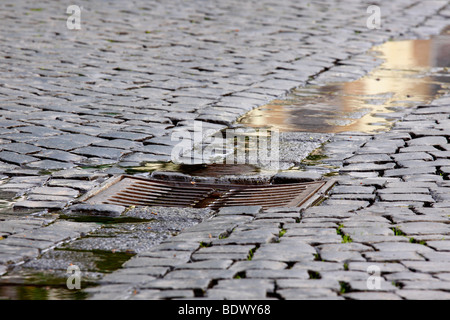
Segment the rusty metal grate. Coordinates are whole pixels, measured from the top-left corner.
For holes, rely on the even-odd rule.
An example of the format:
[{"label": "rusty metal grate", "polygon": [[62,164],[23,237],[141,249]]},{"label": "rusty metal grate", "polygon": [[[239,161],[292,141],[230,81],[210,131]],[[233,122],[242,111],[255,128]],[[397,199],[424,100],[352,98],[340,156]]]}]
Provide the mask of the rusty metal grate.
[{"label": "rusty metal grate", "polygon": [[107,183],[99,189],[84,197],[83,202],[94,204],[112,204],[128,206],[154,206],[208,208],[216,209],[221,207],[259,205],[263,207],[298,207],[306,204],[311,205],[321,199],[329,188],[333,185],[332,181],[323,181],[300,183],[251,185],[245,184],[224,184],[166,181],[123,175]]}]

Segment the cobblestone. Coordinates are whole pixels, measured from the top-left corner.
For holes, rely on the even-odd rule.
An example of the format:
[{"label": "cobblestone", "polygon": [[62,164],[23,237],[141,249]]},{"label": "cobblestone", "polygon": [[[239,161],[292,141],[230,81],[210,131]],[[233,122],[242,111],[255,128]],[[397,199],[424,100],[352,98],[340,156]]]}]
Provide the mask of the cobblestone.
[{"label": "cobblestone", "polygon": [[[368,30],[365,23],[367,5],[346,0],[338,6],[327,2],[297,3],[282,0],[275,5],[266,1],[189,3],[145,3],[140,0],[129,3],[110,1],[101,4],[82,1],[82,30],[68,30],[61,16],[67,9],[53,0],[32,11],[29,1],[17,0],[1,3],[1,53],[0,120],[0,197],[8,209],[0,215],[0,276],[7,275],[17,265],[39,257],[56,246],[93,234],[102,225],[61,219],[63,213],[78,217],[129,217],[127,208],[119,206],[72,204],[75,199],[97,186],[114,173],[149,162],[168,162],[175,143],[170,134],[186,129],[193,133],[195,123],[216,132],[232,125],[244,113],[281,97],[293,88],[305,85],[358,79],[379,63],[364,52],[373,46],[398,37],[425,37],[437,33],[448,24],[449,10],[447,1],[395,1],[384,3],[383,30]],[[279,173],[273,179],[278,182],[309,181],[324,178],[322,172],[335,171],[337,184],[323,204],[305,209],[248,207],[224,208],[195,226],[189,225],[147,250],[140,251],[117,270],[104,276],[98,286],[86,289],[92,299],[350,299],[449,299],[450,228],[448,223],[450,158],[449,135],[450,98],[448,93],[432,102],[377,115],[395,120],[390,132],[372,133],[344,132],[313,139],[327,157],[322,161],[328,168],[318,165],[304,166],[310,170]],[[368,289],[369,267],[379,267],[382,287],[377,290]],[[301,159],[289,154],[284,162],[300,164]],[[299,145],[300,137],[293,134],[290,143]],[[28,19],[17,19],[17,13],[23,14]]]}]

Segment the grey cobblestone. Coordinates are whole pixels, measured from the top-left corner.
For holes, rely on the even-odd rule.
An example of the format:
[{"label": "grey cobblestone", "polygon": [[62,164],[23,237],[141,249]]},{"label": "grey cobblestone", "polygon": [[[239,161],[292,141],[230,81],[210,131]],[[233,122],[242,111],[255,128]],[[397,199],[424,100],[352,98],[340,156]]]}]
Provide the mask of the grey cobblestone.
[{"label": "grey cobblestone", "polygon": [[[437,33],[448,24],[448,3],[444,1],[393,1],[383,4],[383,24],[390,27],[379,30],[368,30],[365,25],[367,4],[345,1],[337,6],[324,1],[309,3],[278,2],[274,5],[266,1],[191,3],[176,1],[172,3],[134,1],[131,5],[114,1],[103,3],[83,2],[83,30],[68,30],[60,17],[67,9],[53,0],[32,11],[29,0],[3,2],[1,13],[2,72],[0,78],[0,199],[14,200],[12,213],[8,211],[0,216],[0,277],[14,265],[36,257],[60,243],[82,237],[99,228],[98,224],[68,221],[48,213],[49,209],[68,213],[121,216],[126,208],[69,206],[72,200],[91,190],[114,172],[123,172],[123,167],[137,167],[146,162],[168,162],[175,142],[169,140],[172,133],[184,129],[193,130],[192,120],[216,131],[226,128],[247,111],[281,97],[291,89],[303,85],[357,79],[379,63],[363,53],[374,45],[399,36],[422,37]],[[437,99],[432,104],[400,109],[395,113],[378,115],[396,120],[390,132],[377,134],[348,132],[324,136],[322,149],[328,157],[324,162],[337,168],[337,186],[321,205],[302,210],[267,210],[260,207],[226,208],[199,224],[189,227],[129,260],[118,270],[103,277],[100,286],[86,289],[92,299],[272,299],[448,299],[450,237],[448,220],[449,196],[449,99],[448,95]],[[278,181],[308,181],[323,178],[319,166],[310,166],[315,170],[278,174]],[[368,291],[368,267],[378,265],[382,275],[382,291]],[[30,220],[18,211],[25,208],[38,210]],[[17,12],[25,14],[30,19],[16,19]],[[345,282],[351,292],[343,292]]]},{"label": "grey cobblestone", "polygon": [[97,227],[92,224],[80,224],[62,221],[57,221],[46,226],[40,227],[36,225],[32,228],[28,228],[24,230],[17,230],[9,235],[7,239],[3,240],[0,244],[1,248],[1,257],[0,264],[5,265],[17,263],[37,257],[43,250],[48,249],[54,246],[58,243],[79,237],[79,235],[93,230]]}]

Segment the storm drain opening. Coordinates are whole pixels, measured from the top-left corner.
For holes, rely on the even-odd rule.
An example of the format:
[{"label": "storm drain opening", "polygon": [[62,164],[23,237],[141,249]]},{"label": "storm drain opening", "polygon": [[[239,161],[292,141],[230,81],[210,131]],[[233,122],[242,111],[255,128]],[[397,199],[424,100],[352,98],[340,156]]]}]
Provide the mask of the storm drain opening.
[{"label": "storm drain opening", "polygon": [[91,204],[112,204],[126,206],[154,206],[177,207],[210,208],[214,210],[222,207],[259,205],[264,208],[277,207],[307,207],[315,204],[322,200],[326,193],[334,184],[333,180],[279,184],[234,184],[174,181],[169,181],[124,175],[112,179],[101,187],[88,195],[81,201]]}]

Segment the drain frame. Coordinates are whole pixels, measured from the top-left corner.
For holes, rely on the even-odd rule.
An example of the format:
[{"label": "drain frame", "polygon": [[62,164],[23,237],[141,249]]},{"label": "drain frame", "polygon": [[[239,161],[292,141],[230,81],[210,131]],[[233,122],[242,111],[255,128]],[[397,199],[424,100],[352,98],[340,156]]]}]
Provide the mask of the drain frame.
[{"label": "drain frame", "polygon": [[164,180],[128,175],[120,175],[108,179],[98,187],[88,192],[78,199],[77,203],[98,204],[112,204],[126,206],[152,206],[175,207],[208,208],[215,210],[224,207],[259,205],[264,208],[283,207],[295,207],[306,208],[315,205],[321,201],[335,184],[335,180],[319,180],[315,181],[277,184],[248,184],[183,181]]}]

